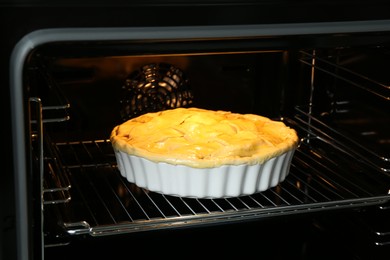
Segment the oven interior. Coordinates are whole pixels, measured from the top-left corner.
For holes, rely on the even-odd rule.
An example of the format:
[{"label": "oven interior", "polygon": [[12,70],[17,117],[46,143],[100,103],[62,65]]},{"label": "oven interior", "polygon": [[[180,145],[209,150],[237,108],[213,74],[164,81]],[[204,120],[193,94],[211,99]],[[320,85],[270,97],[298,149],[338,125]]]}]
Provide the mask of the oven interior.
[{"label": "oven interior", "polygon": [[[111,41],[51,43],[43,45],[31,52],[25,67],[26,98],[29,104],[30,141],[32,146],[32,169],[41,169],[42,176],[33,190],[42,197],[43,213],[43,233],[46,247],[58,247],[69,244],[74,239],[108,237],[143,233],[150,231],[232,224],[264,219],[293,217],[308,214],[359,208],[359,214],[367,208],[381,212],[381,216],[389,215],[386,204],[389,199],[390,111],[390,77],[386,66],[390,59],[390,42],[377,44],[374,37],[359,36],[336,37],[317,43],[318,39],[285,38],[217,39],[185,41]],[[255,113],[279,120],[296,129],[301,140],[293,158],[289,175],[281,184],[264,192],[242,197],[221,199],[200,199],[169,196],[148,191],[128,182],[119,174],[109,137],[113,127],[138,114],[180,106],[190,106],[243,113]],[[365,227],[371,243],[384,248],[390,243],[388,221],[374,228],[375,219],[366,218],[360,227]]]}]

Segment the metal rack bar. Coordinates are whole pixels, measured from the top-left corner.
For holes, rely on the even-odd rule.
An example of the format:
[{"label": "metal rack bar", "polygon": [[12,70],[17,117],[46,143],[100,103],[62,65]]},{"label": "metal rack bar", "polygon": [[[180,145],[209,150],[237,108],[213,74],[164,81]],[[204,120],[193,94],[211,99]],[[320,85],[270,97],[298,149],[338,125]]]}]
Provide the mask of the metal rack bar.
[{"label": "metal rack bar", "polygon": [[[146,220],[150,220],[150,218],[147,213],[142,207],[140,203],[134,195],[129,189],[127,185],[124,182],[123,178],[120,178],[120,183],[124,186],[122,187],[126,187],[126,189],[130,195],[134,202],[141,210],[144,215]],[[132,218],[130,213],[129,212],[130,220],[133,221],[134,221],[133,216]],[[119,176],[118,177],[119,179]]]},{"label": "metal rack bar", "polygon": [[298,107],[296,108],[297,112],[298,112],[294,118],[302,128],[306,129],[310,129],[311,133],[316,136],[321,136],[327,140],[331,140],[333,145],[337,145],[339,149],[343,150],[347,153],[351,153],[366,161],[366,163],[374,168],[379,170],[385,173],[390,172],[387,165],[390,159],[382,156],[362,145],[356,140],[354,140],[344,134],[329,126],[317,118],[304,111],[302,108]]},{"label": "metal rack bar", "polygon": [[[301,54],[303,54],[303,57],[300,62],[311,67],[319,70],[330,75],[334,78],[340,79],[346,82],[367,92],[386,100],[390,100],[390,88],[386,85],[379,82],[363,75],[327,60],[321,58],[305,51],[301,51]],[[329,67],[337,70],[337,74],[333,71],[326,69]],[[313,58],[315,58],[316,62],[315,64],[311,63]]]},{"label": "metal rack bar", "polygon": [[[340,184],[338,180],[334,179],[333,178],[332,182],[328,181],[320,182],[316,180],[317,183],[322,186],[321,189],[329,191],[329,193],[341,199],[343,196],[336,191],[344,189],[346,193],[348,193],[355,197],[359,197],[356,193],[349,189],[349,187],[354,186],[359,189],[363,192],[365,192],[366,191],[362,189],[358,186],[357,186],[352,182],[332,169],[332,167],[335,167],[337,167],[337,163],[333,163],[330,168],[330,166],[325,165],[321,162],[319,162],[319,166],[322,168],[326,169],[326,172],[331,173],[334,175],[338,175],[338,178],[342,179],[343,181],[348,182],[348,186]],[[307,154],[303,153],[302,154],[302,159],[300,159],[302,164],[304,164],[306,160],[310,160],[309,156]],[[313,169],[313,170],[319,177],[321,175],[321,171],[317,170],[318,169]],[[328,197],[326,197],[326,199],[331,199]],[[373,194],[367,194],[369,196]],[[324,194],[321,195],[325,196]],[[302,151],[297,151],[300,152]]]},{"label": "metal rack bar", "polygon": [[63,172],[65,170],[58,164],[57,157],[49,144],[49,138],[47,138],[44,150],[45,151],[44,164],[45,165],[43,189],[43,200],[45,205],[64,203],[68,203],[71,199],[70,191],[71,185],[69,180],[68,175]]}]

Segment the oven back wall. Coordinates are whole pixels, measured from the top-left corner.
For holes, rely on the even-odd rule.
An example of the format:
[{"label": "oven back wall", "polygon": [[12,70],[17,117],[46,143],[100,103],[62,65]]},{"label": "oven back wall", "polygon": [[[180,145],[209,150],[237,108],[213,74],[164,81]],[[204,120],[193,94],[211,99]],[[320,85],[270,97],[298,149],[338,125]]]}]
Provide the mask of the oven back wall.
[{"label": "oven back wall", "polygon": [[[165,56],[80,58],[56,59],[49,69],[54,77],[64,95],[68,98],[71,108],[71,117],[69,130],[74,129],[90,138],[109,138],[111,128],[134,115],[124,111],[123,103],[135,98],[126,91],[126,82],[134,80],[142,82],[142,71],[148,66],[173,66],[181,71],[193,96],[191,106],[217,110],[224,110],[241,113],[255,113],[274,118],[279,118],[283,99],[280,89],[287,79],[287,75],[283,75],[285,70],[283,61],[284,53],[279,51],[259,53],[183,56],[169,55]],[[147,112],[152,106],[146,101],[138,104]],[[67,136],[68,140],[80,138]],[[44,92],[37,95],[43,96]]]}]

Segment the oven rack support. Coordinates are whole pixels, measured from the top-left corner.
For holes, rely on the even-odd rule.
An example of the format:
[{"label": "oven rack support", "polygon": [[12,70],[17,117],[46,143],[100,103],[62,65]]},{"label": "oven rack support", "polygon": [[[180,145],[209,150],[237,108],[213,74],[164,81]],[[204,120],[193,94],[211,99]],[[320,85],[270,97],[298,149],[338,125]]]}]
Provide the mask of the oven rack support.
[{"label": "oven rack support", "polygon": [[314,116],[309,113],[305,107],[296,107],[297,112],[294,118],[300,125],[309,130],[309,134],[317,136],[320,136],[329,142],[330,142],[336,147],[346,153],[352,154],[371,167],[375,170],[383,173],[390,176],[390,158],[382,156],[383,155],[377,153],[377,151],[371,150],[363,145],[362,144],[361,140],[355,140],[349,137],[343,133],[334,128],[330,127],[325,123],[321,120]]},{"label": "oven rack support", "polygon": [[32,130],[31,138],[33,142],[38,142],[39,147],[37,153],[37,159],[39,166],[41,172],[42,170],[42,196],[43,204],[50,204],[65,203],[71,200],[69,192],[71,187],[66,175],[60,173],[62,170],[58,163],[57,158],[51,149],[50,138],[46,134],[44,139],[44,125],[48,123],[55,123],[67,121],[71,118],[69,116],[44,119],[44,111],[61,110],[65,113],[70,106],[70,104],[54,106],[43,106],[42,100],[38,97],[32,97],[30,100],[30,107],[32,108],[37,107],[31,110],[34,111],[30,116],[30,123],[33,127],[31,128],[36,130]]},{"label": "oven rack support", "polygon": [[[387,151],[380,151],[375,144],[376,142],[380,143],[389,138],[388,134],[390,122],[386,109],[380,111],[366,104],[362,104],[356,101],[344,100],[332,100],[333,104],[331,108],[324,108],[316,107],[311,104],[307,106],[297,106],[295,118],[303,128],[308,130],[309,134],[315,134],[325,137],[344,151],[352,153],[374,169],[390,176],[390,156]],[[375,97],[377,101],[389,104],[390,98],[390,88],[386,85],[374,79],[367,77],[323,57],[319,57],[315,52],[309,53],[305,51],[301,51],[302,57],[300,60],[301,63],[310,67],[311,71],[312,86],[313,90],[321,88],[321,80],[315,82],[319,72],[329,75],[332,79],[336,79],[350,91],[356,90],[357,88],[363,91],[364,95]],[[358,120],[355,119],[356,114],[365,119],[365,127],[360,126]],[[333,118],[327,121],[337,122],[330,125],[325,121],[329,118]],[[365,128],[369,127],[372,131],[367,133]],[[385,129],[381,131],[376,131],[379,129]],[[351,124],[355,120],[354,126]],[[343,121],[347,122],[343,126]],[[370,136],[370,138],[365,138],[365,136]]]},{"label": "oven rack support", "polygon": [[[43,85],[46,91],[41,94],[36,95],[42,102],[42,119],[43,123],[56,123],[70,121],[69,110],[71,108],[70,103],[66,97],[62,92],[56,81],[45,66],[41,61],[39,64],[29,69],[30,75],[31,75],[30,80],[35,82],[33,84]],[[34,119],[31,121],[34,122]]]},{"label": "oven rack support", "polygon": [[[42,139],[42,152],[37,159],[42,168],[44,177],[42,181],[43,185],[42,192],[42,196],[43,204],[50,204],[65,203],[69,202],[71,198],[69,192],[71,186],[65,174],[59,174],[62,170],[58,163],[57,158],[51,149],[50,139],[44,132],[44,125],[49,124],[62,123],[70,120],[69,109],[71,108],[70,103],[48,71],[43,64],[38,64],[37,66],[30,68],[31,80],[38,84],[45,84],[48,93],[42,94],[42,97],[32,97],[30,104],[35,102],[39,106],[40,114],[34,112],[30,116],[30,125],[41,126],[40,134],[34,130],[31,137],[32,141]],[[45,134],[45,138],[41,137]]]},{"label": "oven rack support", "polygon": [[[330,75],[334,78],[341,80],[349,84],[354,87],[361,89],[366,92],[378,97],[384,100],[390,101],[390,90],[389,86],[379,82],[376,80],[360,74],[356,72],[335,63],[320,57],[314,53],[313,54],[305,51],[300,51],[302,57],[300,60],[301,63]],[[314,58],[315,63],[311,62]]]}]

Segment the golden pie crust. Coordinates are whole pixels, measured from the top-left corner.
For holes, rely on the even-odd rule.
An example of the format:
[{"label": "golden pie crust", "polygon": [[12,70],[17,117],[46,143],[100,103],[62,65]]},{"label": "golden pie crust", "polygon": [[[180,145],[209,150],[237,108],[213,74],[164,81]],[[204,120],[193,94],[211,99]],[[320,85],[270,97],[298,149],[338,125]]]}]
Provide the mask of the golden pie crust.
[{"label": "golden pie crust", "polygon": [[154,162],[163,162],[175,165],[183,165],[195,168],[212,168],[224,165],[259,164],[296,148],[299,139],[295,130],[286,126],[283,122],[275,121],[265,117],[253,114],[242,114],[225,111],[218,111],[196,108],[177,108],[169,110],[145,114],[127,121],[113,129],[110,138],[114,149],[132,155],[139,156]]}]

